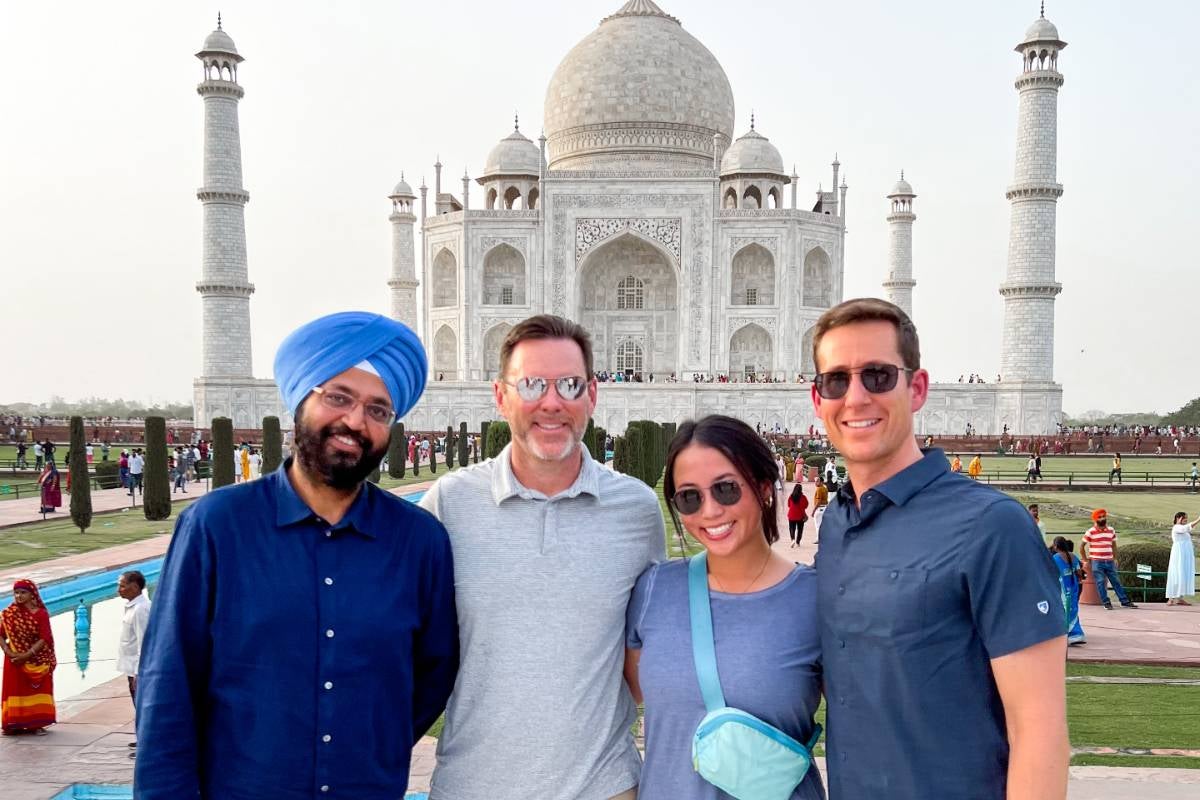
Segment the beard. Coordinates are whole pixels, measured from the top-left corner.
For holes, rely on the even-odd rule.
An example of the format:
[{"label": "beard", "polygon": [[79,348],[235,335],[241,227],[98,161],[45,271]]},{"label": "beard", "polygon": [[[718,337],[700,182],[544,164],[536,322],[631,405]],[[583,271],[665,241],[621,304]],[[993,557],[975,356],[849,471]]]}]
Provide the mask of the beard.
[{"label": "beard", "polygon": [[[294,440],[296,457],[305,471],[331,488],[349,490],[357,488],[381,463],[387,451],[387,443],[376,450],[372,450],[372,443],[369,438],[342,425],[329,425],[317,430],[309,429],[298,414],[295,420]],[[328,449],[328,440],[335,435],[352,439],[360,446],[362,453],[357,459],[351,454]]]}]

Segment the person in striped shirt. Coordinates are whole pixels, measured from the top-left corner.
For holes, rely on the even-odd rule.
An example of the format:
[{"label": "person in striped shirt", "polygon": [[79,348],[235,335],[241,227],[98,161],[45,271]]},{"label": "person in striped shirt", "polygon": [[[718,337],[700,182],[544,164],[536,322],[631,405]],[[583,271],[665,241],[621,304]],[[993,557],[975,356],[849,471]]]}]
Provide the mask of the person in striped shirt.
[{"label": "person in striped shirt", "polygon": [[1118,576],[1115,563],[1117,531],[1107,526],[1107,513],[1105,509],[1100,508],[1093,510],[1092,517],[1095,524],[1082,537],[1083,557],[1091,560],[1091,569],[1100,599],[1105,609],[1112,610],[1113,606],[1108,596],[1106,585],[1106,578],[1110,583],[1122,606],[1128,608],[1137,608],[1136,604],[1129,598]]}]

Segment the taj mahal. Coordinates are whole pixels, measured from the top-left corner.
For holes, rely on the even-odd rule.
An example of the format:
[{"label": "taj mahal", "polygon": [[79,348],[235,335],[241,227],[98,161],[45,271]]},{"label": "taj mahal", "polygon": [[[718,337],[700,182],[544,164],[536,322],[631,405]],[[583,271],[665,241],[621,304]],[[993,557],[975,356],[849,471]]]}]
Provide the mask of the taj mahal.
[{"label": "taj mahal", "polygon": [[[387,284],[392,315],[419,332],[430,359],[430,381],[421,402],[403,421],[412,429],[434,430],[466,421],[471,428],[496,417],[490,382],[497,377],[499,347],[511,325],[535,313],[555,313],[581,322],[592,334],[596,371],[631,378],[601,385],[595,420],[610,431],[621,431],[633,419],[678,420],[724,412],[754,424],[800,431],[819,424],[811,404],[812,352],[812,328],[823,311],[843,300],[847,184],[834,155],[828,190],[800,191],[777,146],[749,118],[749,129],[736,130],[734,92],[717,57],[652,0],[629,0],[565,55],[546,89],[541,135],[535,141],[522,132],[519,118],[490,151],[481,175],[444,180],[441,163],[434,164],[434,185],[414,188],[402,178],[389,195],[393,258]],[[934,385],[917,421],[918,433],[961,433],[969,424],[977,433],[1051,434],[1062,417],[1062,387],[1053,381],[1056,204],[1063,187],[1056,182],[1058,57],[1066,45],[1044,15],[1035,20],[1016,47],[1021,62],[1015,172],[1007,193],[1011,208],[1007,274],[999,287],[1004,305],[1000,383]],[[237,108],[243,92],[237,76],[242,55],[219,23],[197,55],[204,67],[205,149],[202,270],[203,362],[194,386],[196,423],[206,427],[215,416],[230,416],[238,428],[257,427],[263,415],[277,414],[290,424],[272,380],[252,378],[248,272]],[[889,226],[890,244],[880,294],[911,313],[915,286],[912,250],[916,193],[901,173],[878,219],[858,222]]]}]

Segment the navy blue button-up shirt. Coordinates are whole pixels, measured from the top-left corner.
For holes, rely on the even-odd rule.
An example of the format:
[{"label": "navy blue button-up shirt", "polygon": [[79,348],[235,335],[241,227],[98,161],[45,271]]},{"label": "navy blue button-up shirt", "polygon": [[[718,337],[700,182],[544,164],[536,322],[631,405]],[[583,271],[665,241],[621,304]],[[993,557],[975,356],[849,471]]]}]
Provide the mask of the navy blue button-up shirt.
[{"label": "navy blue button-up shirt", "polygon": [[827,747],[830,800],[861,800],[865,798],[1005,798],[1008,750],[1003,708],[990,667],[990,660],[1066,634],[1061,595],[1056,572],[1035,523],[1019,502],[950,470],[943,452],[933,449],[918,462],[862,494],[860,509],[849,483],[839,492],[822,519],[816,564],[827,703]]},{"label": "navy blue button-up shirt", "polygon": [[332,527],[317,517],[296,494],[284,467],[259,480],[223,488],[197,501],[180,515],[156,593],[139,669],[135,795],[140,800],[203,798],[242,800],[321,798],[396,800],[405,794],[412,745],[443,711],[458,669],[458,641],[451,553],[445,528],[427,511],[366,483],[343,519]]}]

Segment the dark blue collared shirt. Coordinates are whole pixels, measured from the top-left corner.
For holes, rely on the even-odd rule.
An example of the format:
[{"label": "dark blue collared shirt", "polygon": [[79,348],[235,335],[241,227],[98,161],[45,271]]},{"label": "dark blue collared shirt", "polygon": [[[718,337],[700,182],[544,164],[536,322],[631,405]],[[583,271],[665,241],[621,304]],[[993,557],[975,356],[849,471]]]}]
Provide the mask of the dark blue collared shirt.
[{"label": "dark blue collared shirt", "polygon": [[297,495],[287,476],[286,466],[261,479],[219,490],[197,501],[180,515],[156,593],[139,669],[135,797],[142,800],[208,797],[217,800],[298,800],[302,798],[353,798],[357,800],[396,800],[405,794],[412,745],[443,711],[457,673],[458,645],[451,552],[445,528],[427,511],[366,483],[343,519],[333,527],[317,517]]},{"label": "dark blue collared shirt", "polygon": [[816,565],[826,687],[828,774],[831,800],[862,800],[866,798],[1005,798],[1008,752],[1004,712],[989,661],[1066,634],[1057,573],[1032,517],[1016,500],[949,470],[944,452],[933,448],[916,463],[863,494],[859,509],[849,483],[841,489],[823,516]]}]

